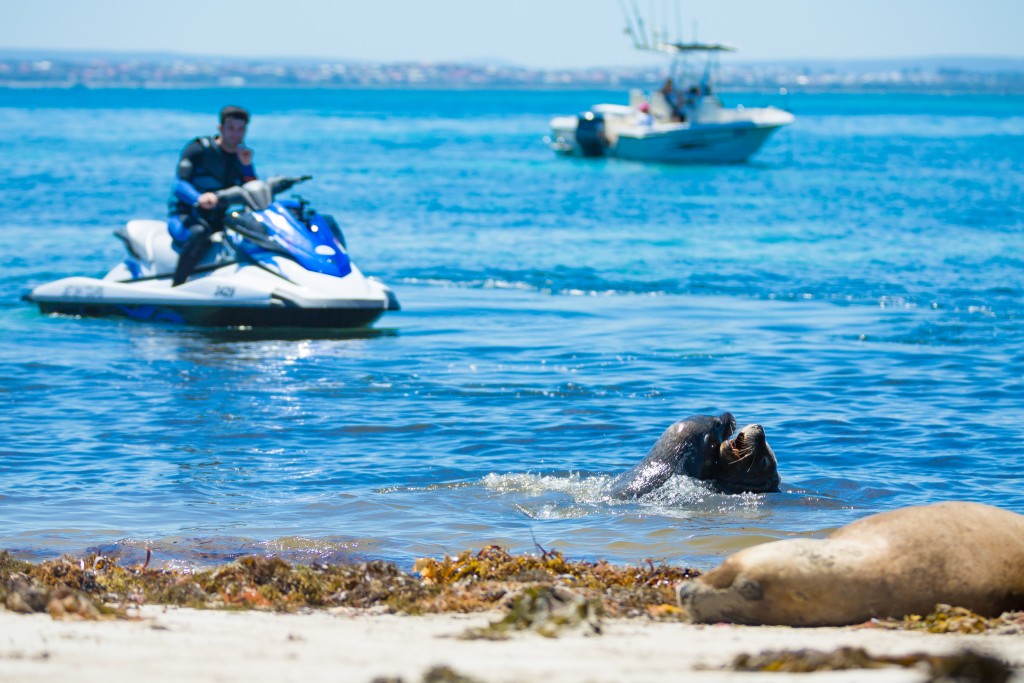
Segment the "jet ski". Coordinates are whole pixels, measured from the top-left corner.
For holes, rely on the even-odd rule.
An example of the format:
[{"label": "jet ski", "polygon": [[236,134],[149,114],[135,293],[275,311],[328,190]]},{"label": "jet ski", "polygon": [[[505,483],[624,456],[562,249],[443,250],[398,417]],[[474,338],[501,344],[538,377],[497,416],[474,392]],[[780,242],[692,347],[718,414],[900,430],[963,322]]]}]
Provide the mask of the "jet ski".
[{"label": "jet ski", "polygon": [[213,234],[213,245],[187,281],[175,288],[170,285],[179,256],[165,220],[132,220],[114,233],[124,244],[128,255],[102,278],[68,277],[36,287],[22,298],[39,305],[41,312],[87,316],[112,316],[198,326],[350,328],[369,326],[385,312],[401,310],[396,295],[377,279],[364,276],[350,259],[341,230],[330,215],[317,213],[302,198],[277,200],[275,196],[312,177],[280,177],[253,181],[217,192],[219,202],[240,207],[225,214],[224,231]]}]

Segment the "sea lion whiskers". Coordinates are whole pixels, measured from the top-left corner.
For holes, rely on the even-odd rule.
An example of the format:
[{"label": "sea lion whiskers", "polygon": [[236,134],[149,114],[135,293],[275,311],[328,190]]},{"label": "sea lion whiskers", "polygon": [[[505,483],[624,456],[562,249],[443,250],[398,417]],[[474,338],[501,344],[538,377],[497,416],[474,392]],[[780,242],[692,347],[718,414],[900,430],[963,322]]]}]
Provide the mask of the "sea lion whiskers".
[{"label": "sea lion whiskers", "polygon": [[750,462],[748,463],[745,471],[749,473],[755,463],[752,457],[754,453],[753,452],[753,448],[750,448],[745,454],[735,460],[732,464],[737,465],[745,460],[749,458]]},{"label": "sea lion whiskers", "polygon": [[746,465],[745,473],[750,473],[756,463],[753,458],[754,454],[754,447],[752,445],[735,451],[738,453],[742,453],[742,455],[728,463],[726,463],[732,466],[736,466],[748,459],[751,461]]},{"label": "sea lion whiskers", "polygon": [[[732,462],[738,463],[753,456],[754,452],[754,446],[752,445],[743,444],[738,447],[734,446],[734,450],[739,456]],[[742,435],[739,435],[735,441],[738,441],[742,439]]]},{"label": "sea lion whiskers", "polygon": [[[735,453],[738,457],[730,460],[728,464],[735,465],[740,463],[744,460],[750,458],[754,455],[756,443],[747,443],[742,430],[735,438],[725,443],[730,445],[731,449],[730,453]],[[749,464],[753,465],[753,461]]]},{"label": "sea lion whiskers", "polygon": [[763,427],[757,424],[751,424],[740,430],[732,440],[723,441],[716,461],[719,472],[715,484],[718,488],[728,493],[777,491],[780,482],[777,471],[777,462],[774,454],[766,439]]}]

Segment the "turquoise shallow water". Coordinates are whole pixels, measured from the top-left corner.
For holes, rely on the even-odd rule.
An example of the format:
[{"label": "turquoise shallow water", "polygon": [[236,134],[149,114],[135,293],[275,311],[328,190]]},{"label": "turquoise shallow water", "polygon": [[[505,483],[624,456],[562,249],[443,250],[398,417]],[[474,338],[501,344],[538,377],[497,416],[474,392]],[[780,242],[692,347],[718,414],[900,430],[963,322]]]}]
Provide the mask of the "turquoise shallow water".
[{"label": "turquoise shallow water", "polygon": [[[976,500],[1024,511],[1024,97],[883,94],[790,96],[797,124],[773,138],[750,165],[722,167],[677,167],[555,158],[542,143],[549,117],[624,98],[619,93],[271,91],[39,91],[0,91],[0,546],[31,560],[96,550],[134,560],[150,545],[158,562],[184,566],[220,562],[244,553],[273,551],[295,560],[384,558],[408,565],[414,558],[496,543],[524,552],[538,544],[577,557],[635,563],[649,557],[703,567],[754,541],[817,534],[872,512],[942,500]],[[261,174],[312,173],[301,194],[340,219],[356,264],[393,286],[405,310],[384,316],[372,334],[350,336],[218,331],[42,316],[19,298],[31,286],[70,274],[100,275],[121,258],[112,230],[131,217],[162,217],[176,154],[189,136],[212,131],[215,111],[226,101],[248,105],[256,114],[248,136]],[[780,462],[782,493],[727,497],[680,480],[640,503],[610,502],[602,494],[607,479],[641,459],[666,426],[687,414],[724,411],[763,425]],[[726,102],[764,103],[763,97],[732,95]]]}]

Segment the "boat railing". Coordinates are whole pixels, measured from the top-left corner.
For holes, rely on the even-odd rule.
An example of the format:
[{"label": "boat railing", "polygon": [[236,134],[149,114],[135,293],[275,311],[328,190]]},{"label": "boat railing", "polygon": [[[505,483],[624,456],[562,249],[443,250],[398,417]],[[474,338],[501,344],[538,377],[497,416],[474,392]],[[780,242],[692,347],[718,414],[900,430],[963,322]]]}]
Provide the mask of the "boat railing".
[{"label": "boat railing", "polygon": [[759,125],[787,123],[792,122],[792,116],[788,113],[774,107],[748,107],[740,106],[733,108],[724,107],[717,97],[709,96],[703,99],[696,117],[696,122],[703,124],[725,124],[741,122],[752,122]]}]

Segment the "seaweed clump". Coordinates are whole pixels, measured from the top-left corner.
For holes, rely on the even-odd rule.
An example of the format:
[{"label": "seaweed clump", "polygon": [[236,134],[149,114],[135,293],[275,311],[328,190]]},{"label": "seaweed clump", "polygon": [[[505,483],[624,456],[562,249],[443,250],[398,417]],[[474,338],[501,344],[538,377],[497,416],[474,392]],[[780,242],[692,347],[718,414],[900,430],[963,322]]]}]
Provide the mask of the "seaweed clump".
[{"label": "seaweed clump", "polygon": [[440,560],[427,558],[416,560],[415,570],[422,578],[424,584],[448,588],[442,595],[450,608],[438,611],[458,611],[452,603],[464,599],[468,605],[480,600],[487,603],[499,599],[513,587],[524,585],[557,585],[570,587],[585,598],[599,600],[603,614],[614,617],[647,616],[664,619],[683,619],[683,612],[676,607],[675,587],[679,582],[697,577],[701,573],[694,569],[673,567],[663,563],[657,566],[651,561],[639,566],[624,568],[613,566],[606,562],[567,561],[560,552],[541,549],[541,555],[515,555],[498,546],[489,546],[477,552],[465,551],[455,557],[447,556]]},{"label": "seaweed clump", "polygon": [[484,627],[470,629],[463,635],[462,639],[479,639],[500,640],[508,638],[513,631],[531,630],[545,637],[557,637],[563,630],[581,628],[588,634],[597,635],[601,633],[601,605],[596,599],[588,598],[561,586],[542,585],[525,589],[511,600],[508,612],[505,617]]},{"label": "seaweed clump", "polygon": [[360,608],[383,606],[394,611],[415,611],[415,605],[423,596],[424,591],[418,580],[397,568],[393,563],[374,561],[350,565],[330,565],[320,564],[293,566],[279,558],[250,556],[216,569],[196,575],[196,580],[206,593],[216,596],[213,603],[219,602],[228,607],[271,609],[278,611],[293,611],[300,608],[342,606]]},{"label": "seaweed clump", "polygon": [[[443,665],[439,665],[429,669],[423,674],[422,683],[480,683],[478,680],[459,673],[450,667]],[[370,683],[405,683],[401,677],[376,677]]]},{"label": "seaweed clump", "polygon": [[198,608],[256,609],[291,611],[303,608],[342,606],[361,608],[383,605],[397,610],[417,602],[424,591],[418,580],[389,563],[379,562],[331,566],[327,565],[293,566],[279,558],[250,556],[214,569],[195,573],[149,569],[147,565],[130,569],[119,566],[113,559],[95,555],[81,560],[67,557],[38,564],[15,561],[6,552],[0,553],[0,601],[14,612],[48,612],[56,616],[63,616],[54,600],[64,606],[64,612],[87,618],[102,616],[126,616],[126,608],[149,603]]},{"label": "seaweed clump", "polygon": [[148,603],[210,609],[256,609],[282,611],[329,607],[374,608],[403,613],[475,612],[509,606],[524,589],[541,586],[568,588],[583,599],[588,613],[678,619],[683,613],[675,607],[674,584],[700,574],[694,570],[647,563],[638,567],[616,568],[605,562],[570,562],[557,551],[544,551],[539,555],[513,555],[503,548],[492,546],[476,552],[466,551],[453,558],[417,560],[413,574],[379,560],[347,565],[294,565],[274,556],[250,556],[208,570],[193,572],[151,568],[148,561],[136,567],[122,567],[112,558],[94,554],[84,558],[65,557],[36,564],[14,560],[6,551],[0,553],[0,603],[17,612],[49,612],[56,617],[128,617],[127,608]]},{"label": "seaweed clump", "polygon": [[[39,566],[12,559],[6,550],[0,553],[0,603],[13,612],[24,613],[35,613],[46,612],[55,618],[94,620],[123,616],[123,612],[107,605],[89,594],[99,588],[82,569],[76,577],[73,566],[68,563],[60,563],[51,568],[43,569]],[[59,578],[66,576],[69,580],[63,581]]]},{"label": "seaweed clump", "polygon": [[937,604],[933,612],[927,615],[909,615],[898,621],[882,622],[883,626],[899,629],[925,631],[931,633],[948,633],[981,634],[985,633],[1016,634],[1024,633],[1024,612],[1008,612],[994,618],[990,618],[982,616],[962,607],[956,607],[944,604]]},{"label": "seaweed clump", "polygon": [[770,672],[803,673],[859,669],[875,669],[896,666],[906,668],[922,668],[928,672],[928,681],[973,681],[989,683],[1005,683],[1012,674],[1012,670],[1006,662],[986,654],[980,654],[968,649],[951,655],[914,654],[902,656],[876,656],[870,654],[862,648],[844,647],[831,652],[808,650],[790,650],[765,652],[757,655],[741,654],[736,657],[729,669],[744,672]]}]

